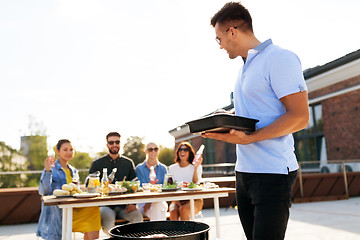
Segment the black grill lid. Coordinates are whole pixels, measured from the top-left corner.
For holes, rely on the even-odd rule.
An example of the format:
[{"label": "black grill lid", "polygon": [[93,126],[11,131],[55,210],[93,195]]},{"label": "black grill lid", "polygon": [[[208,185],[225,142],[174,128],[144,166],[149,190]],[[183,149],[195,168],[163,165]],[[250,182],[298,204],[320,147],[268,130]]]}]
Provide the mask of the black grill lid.
[{"label": "black grill lid", "polygon": [[155,238],[155,239],[170,240],[208,240],[208,232],[210,229],[209,225],[203,223],[191,221],[151,221],[149,222],[133,223],[117,226],[109,230],[109,234],[116,239],[126,240],[143,239],[147,239],[146,236],[157,234],[164,234],[168,236],[166,237]]}]

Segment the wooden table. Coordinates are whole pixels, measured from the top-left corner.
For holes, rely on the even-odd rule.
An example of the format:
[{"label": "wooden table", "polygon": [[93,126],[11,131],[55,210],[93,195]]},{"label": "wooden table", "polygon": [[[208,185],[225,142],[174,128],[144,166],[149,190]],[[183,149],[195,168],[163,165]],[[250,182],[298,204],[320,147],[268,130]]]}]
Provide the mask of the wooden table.
[{"label": "wooden table", "polygon": [[227,197],[231,193],[235,192],[235,188],[216,188],[214,189],[203,189],[199,191],[183,191],[183,190],[171,192],[164,192],[156,193],[152,192],[148,193],[141,192],[111,196],[107,197],[77,198],[72,197],[68,198],[57,198],[53,196],[43,196],[42,200],[45,206],[54,205],[58,205],[62,210],[63,215],[62,224],[62,239],[71,240],[72,226],[72,220],[73,208],[76,207],[104,206],[109,205],[132,204],[151,202],[153,202],[183,200],[190,200],[191,215],[191,219],[194,219],[194,199],[214,198],[214,206],[216,229],[216,237],[220,239],[220,225],[219,220],[220,216],[219,212],[219,197]]}]

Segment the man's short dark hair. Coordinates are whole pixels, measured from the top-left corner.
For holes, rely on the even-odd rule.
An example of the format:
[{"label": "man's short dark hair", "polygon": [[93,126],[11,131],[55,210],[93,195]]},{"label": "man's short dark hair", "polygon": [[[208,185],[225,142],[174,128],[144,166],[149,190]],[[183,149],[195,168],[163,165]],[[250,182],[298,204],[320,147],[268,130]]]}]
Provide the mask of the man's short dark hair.
[{"label": "man's short dark hair", "polygon": [[228,25],[225,27],[236,27],[244,32],[248,31],[253,32],[252,21],[251,15],[250,14],[248,10],[239,2],[227,2],[223,7],[223,8],[218,11],[211,19],[211,24],[214,28],[216,24],[217,23],[223,25]]},{"label": "man's short dark hair", "polygon": [[106,139],[107,141],[109,137],[115,136],[120,138],[122,136],[117,132],[111,132],[107,134]]}]

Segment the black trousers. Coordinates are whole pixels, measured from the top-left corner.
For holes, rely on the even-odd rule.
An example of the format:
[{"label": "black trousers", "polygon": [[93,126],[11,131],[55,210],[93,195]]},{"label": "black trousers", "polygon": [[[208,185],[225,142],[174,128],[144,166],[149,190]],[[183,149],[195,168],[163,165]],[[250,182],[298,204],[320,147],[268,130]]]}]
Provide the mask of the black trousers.
[{"label": "black trousers", "polygon": [[282,174],[244,173],[240,172],[236,172],[236,194],[239,216],[246,236],[248,240],[280,240],[284,239],[286,229],[289,216],[289,210],[291,203],[292,190],[297,176],[297,171],[292,171],[288,175]]}]

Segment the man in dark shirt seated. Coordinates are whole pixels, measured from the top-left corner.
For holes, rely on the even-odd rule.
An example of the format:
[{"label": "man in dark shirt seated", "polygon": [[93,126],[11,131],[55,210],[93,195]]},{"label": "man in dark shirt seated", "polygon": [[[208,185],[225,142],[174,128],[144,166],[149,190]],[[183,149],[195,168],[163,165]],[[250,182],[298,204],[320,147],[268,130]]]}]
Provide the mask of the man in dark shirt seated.
[{"label": "man in dark shirt seated", "polygon": [[[110,132],[106,137],[107,143],[107,147],[109,150],[109,154],[94,161],[91,166],[89,172],[90,174],[99,171],[100,173],[100,178],[102,180],[103,168],[107,168],[107,172],[110,173],[112,172],[113,168],[117,168],[117,173],[116,171],[115,177],[112,183],[114,183],[117,181],[122,181],[126,176],[126,180],[130,181],[136,177],[134,161],[124,156],[120,156],[119,152],[120,148],[120,134],[116,132]],[[108,232],[115,224],[115,218],[121,218],[127,220],[131,223],[139,222],[143,222],[143,217],[141,212],[134,203],[127,205],[116,205],[106,206],[100,207],[101,218],[101,222],[102,226],[104,232],[108,234]]]}]

